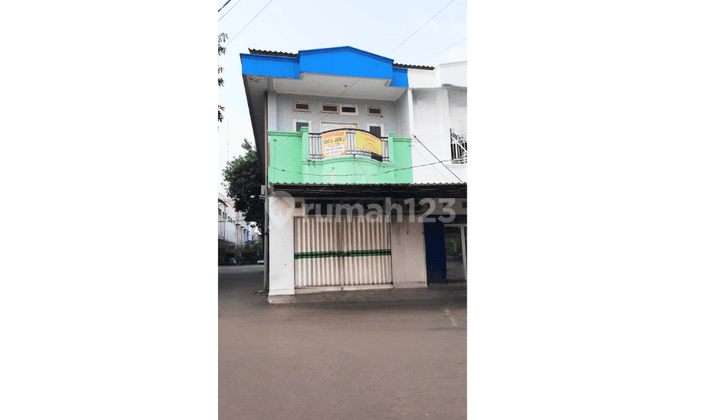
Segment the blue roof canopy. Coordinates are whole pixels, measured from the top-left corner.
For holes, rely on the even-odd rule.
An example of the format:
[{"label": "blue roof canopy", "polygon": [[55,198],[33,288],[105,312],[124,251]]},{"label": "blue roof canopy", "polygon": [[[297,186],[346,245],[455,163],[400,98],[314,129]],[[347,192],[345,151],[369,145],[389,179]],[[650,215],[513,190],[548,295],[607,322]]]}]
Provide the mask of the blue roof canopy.
[{"label": "blue roof canopy", "polygon": [[350,46],[298,51],[297,57],[284,57],[255,54],[240,54],[243,74],[261,76],[299,79],[301,73],[310,73],[342,76],[387,79],[391,80],[390,86],[408,87],[407,68],[394,68],[392,59],[384,57],[351,47]]}]

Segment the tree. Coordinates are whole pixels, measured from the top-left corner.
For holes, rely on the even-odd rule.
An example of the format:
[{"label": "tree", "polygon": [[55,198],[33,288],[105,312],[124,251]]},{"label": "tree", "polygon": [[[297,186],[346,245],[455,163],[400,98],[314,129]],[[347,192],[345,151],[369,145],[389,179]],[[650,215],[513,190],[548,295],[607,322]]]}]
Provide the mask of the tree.
[{"label": "tree", "polygon": [[235,210],[244,213],[246,221],[252,226],[257,226],[262,233],[264,226],[264,201],[260,196],[263,183],[263,176],[256,150],[245,138],[242,147],[246,152],[245,156],[240,156],[227,163],[227,167],[223,170],[224,186],[227,191],[227,195],[233,202]]},{"label": "tree", "polygon": [[[226,52],[226,47],[222,46],[222,43],[226,41],[229,36],[225,33],[221,33],[218,37],[218,56],[224,55]],[[224,107],[218,104],[218,121],[221,122],[223,121],[223,116],[222,112],[226,110]],[[220,87],[224,86],[224,81],[222,77],[218,77],[218,86]],[[218,65],[218,75],[222,74],[224,68]]]}]

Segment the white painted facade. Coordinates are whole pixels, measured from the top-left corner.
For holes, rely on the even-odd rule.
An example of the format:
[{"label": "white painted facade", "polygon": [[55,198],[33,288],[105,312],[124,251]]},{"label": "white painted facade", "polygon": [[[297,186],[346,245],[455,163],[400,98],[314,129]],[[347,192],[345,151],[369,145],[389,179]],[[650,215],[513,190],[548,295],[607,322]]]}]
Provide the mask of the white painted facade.
[{"label": "white painted facade", "polygon": [[[382,124],[381,136],[387,136],[392,131],[395,137],[412,138],[413,184],[453,184],[457,186],[467,182],[467,163],[452,164],[451,133],[467,134],[467,62],[439,64],[435,69],[407,68],[408,87],[390,86],[391,80],[328,74],[302,73],[300,78],[260,75],[265,73],[248,73],[245,82],[260,160],[269,166],[268,131],[297,132],[297,122],[307,122],[311,133],[323,132],[323,123],[356,124],[358,129],[367,130],[370,123]],[[271,183],[267,202],[268,230],[266,270],[269,301],[274,297],[329,290],[351,290],[359,288],[393,288],[426,287],[431,276],[426,266],[426,260],[431,262],[434,248],[440,245],[437,255],[442,255],[442,241],[427,242],[425,221],[417,215],[415,219],[388,217],[380,230],[383,245],[376,245],[377,233],[363,234],[359,228],[352,233],[362,244],[352,250],[362,250],[367,261],[373,262],[373,251],[380,251],[389,257],[391,280],[388,284],[385,273],[382,279],[357,280],[359,276],[352,277],[350,286],[342,279],[332,279],[326,271],[317,277],[298,274],[299,267],[306,270],[308,265],[297,261],[316,251],[328,260],[313,265],[323,270],[323,264],[332,265],[333,250],[323,246],[298,247],[298,235],[307,235],[307,229],[296,223],[295,218],[318,217],[305,215],[304,196],[282,197]],[[357,115],[320,113],[320,103],[358,105]],[[456,199],[451,209],[464,217],[454,226],[467,226],[465,199]],[[366,115],[366,106],[383,106],[383,117]],[[326,231],[310,240],[331,243],[334,234]],[[433,199],[434,210],[426,215],[445,215],[438,199]],[[293,104],[300,101],[310,103],[309,112],[294,109]],[[433,197],[443,196],[451,186],[439,186]],[[362,191],[355,196],[340,199],[365,200]],[[321,277],[320,286],[307,280]],[[461,251],[465,256],[465,242],[463,238]],[[452,238],[454,244],[459,243],[457,236]],[[430,257],[426,258],[426,246],[427,246]],[[340,246],[343,253],[349,248]],[[416,191],[427,191],[417,186]]]},{"label": "white painted facade", "polygon": [[222,194],[218,192],[218,239],[234,246],[237,244],[236,236],[235,217],[235,213],[226,197]]},{"label": "white painted facade", "polygon": [[250,225],[250,223],[246,222],[244,218],[244,213],[236,211],[235,214],[236,240],[237,247],[240,247],[249,242],[257,242],[259,237],[259,232],[258,228]]},{"label": "white painted facade", "polygon": [[[426,210],[418,212],[411,221],[407,214],[403,214],[402,220],[398,220],[394,211],[389,219],[389,236],[391,255],[392,288],[427,288],[425,256],[424,220],[422,216],[437,215],[450,216],[450,209],[454,215],[467,216],[466,199],[460,199],[441,202],[442,199],[431,199],[432,203],[427,205]],[[308,290],[301,291],[296,288],[295,257],[295,238],[294,219],[305,217],[303,207],[304,199],[300,197],[280,197],[270,196],[269,201],[269,221],[270,245],[269,296],[293,295]],[[315,291],[350,290],[366,288],[383,288],[384,286],[346,286],[333,288],[321,287]],[[301,203],[299,209],[294,203]]]},{"label": "white painted facade", "polygon": [[[434,70],[408,69],[408,81],[407,104],[398,105],[409,114],[403,117],[413,136],[413,164],[426,166],[414,168],[413,179],[415,183],[438,183],[467,182],[467,163],[453,164],[451,155],[450,132],[467,135],[467,62],[439,64]],[[440,164],[428,165],[439,160],[444,163],[447,169]]]},{"label": "white painted facade", "polygon": [[[413,183],[450,183],[467,182],[467,164],[455,164],[451,163],[450,131],[467,134],[467,62],[440,64],[433,70],[408,69],[408,87],[396,100],[387,97],[385,101],[364,99],[335,99],[334,103],[346,103],[359,105],[360,116],[348,116],[319,114],[318,104],[335,98],[318,96],[319,92],[311,89],[305,94],[285,94],[269,91],[267,99],[267,130],[294,131],[295,121],[311,121],[310,132],[322,132],[320,121],[358,122],[360,129],[367,129],[367,123],[380,120],[364,115],[364,109],[367,104],[384,106],[385,115],[382,119],[384,137],[392,130],[398,137],[413,137],[413,165],[434,164],[413,169]],[[295,208],[292,202],[271,196],[269,200],[269,254],[269,296],[291,295],[309,290],[296,288],[295,235],[293,217],[305,217],[303,208]],[[418,287],[427,287],[427,276],[425,262],[425,248],[424,225],[421,219],[412,222],[405,219],[401,222],[394,220],[390,223],[390,235],[392,286],[397,288]],[[312,103],[312,112],[297,112],[292,109],[293,101],[307,101]],[[462,204],[463,200],[456,200],[452,208],[457,214],[466,215],[466,209]],[[433,215],[443,214],[441,204],[435,198]],[[339,290],[350,290],[349,286],[340,287],[334,286]],[[295,201],[303,202],[303,197],[294,197]],[[439,158],[446,166],[437,164]],[[284,213],[293,214],[289,219]],[[318,291],[328,289],[320,287]]]}]

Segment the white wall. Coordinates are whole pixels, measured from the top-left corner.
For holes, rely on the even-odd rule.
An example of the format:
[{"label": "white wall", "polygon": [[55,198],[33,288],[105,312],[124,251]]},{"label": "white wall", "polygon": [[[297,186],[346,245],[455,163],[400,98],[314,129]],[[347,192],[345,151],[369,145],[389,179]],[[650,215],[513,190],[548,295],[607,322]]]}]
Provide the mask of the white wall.
[{"label": "white wall", "polygon": [[226,220],[227,221],[218,221],[218,239],[222,239],[229,242],[236,243],[235,226],[234,222]]},{"label": "white wall", "polygon": [[[467,133],[467,62],[439,64],[434,70],[408,69],[408,79],[412,101],[412,108],[410,130],[412,134],[416,135],[425,147],[413,140],[413,166],[432,164],[434,165],[415,168],[413,173],[414,183],[446,183],[467,182],[467,164],[455,165],[450,162],[443,162],[447,168],[436,161],[451,161],[450,129],[458,133]],[[431,153],[424,147],[430,148]]]},{"label": "white wall", "polygon": [[[413,168],[413,183],[459,182],[449,171],[437,163],[437,159],[445,161],[450,159],[449,132],[449,109],[447,91],[443,89],[417,89],[412,91],[414,127],[412,131],[422,145],[413,139],[412,153],[414,166],[432,164],[432,165]],[[437,158],[433,157],[433,153]]]},{"label": "white wall", "polygon": [[[270,201],[270,257],[269,296],[280,295],[295,295],[294,250],[294,230],[293,217],[303,217],[303,209],[294,209],[294,203],[271,196]],[[391,251],[393,284],[395,288],[412,287],[426,287],[425,245],[423,231],[423,224],[418,215],[415,222],[409,222],[407,217],[403,216],[403,222],[391,222]],[[456,214],[467,214],[467,209],[462,208],[462,200],[457,199],[452,206]],[[446,214],[438,200],[434,198],[435,208],[432,214]],[[302,198],[294,196],[294,200],[302,202]],[[287,212],[283,217],[282,212]]]},{"label": "white wall", "polygon": [[449,127],[453,129],[454,132],[463,134],[467,133],[467,89],[459,88],[448,88],[447,91],[448,95],[449,115]]},{"label": "white wall", "polygon": [[268,92],[267,103],[267,131],[276,131],[278,128],[278,113],[277,94],[272,92]]},{"label": "white wall", "polygon": [[410,223],[405,219],[400,223],[395,222],[391,224],[391,247],[393,286],[396,288],[419,287],[426,287],[427,283],[425,257],[425,253],[423,229],[423,223],[419,222]]},{"label": "white wall", "polygon": [[467,61],[440,64],[433,70],[408,69],[408,80],[409,88],[413,89],[422,88],[438,88],[444,85],[449,85],[467,88]]},{"label": "white wall", "polygon": [[467,88],[467,62],[463,61],[464,62],[447,63],[441,64],[436,67],[434,71],[438,85],[452,85]]},{"label": "white wall", "polygon": [[[269,296],[280,295],[291,295],[295,294],[294,285],[294,235],[293,228],[294,202],[277,197],[273,194],[269,198],[269,233],[270,237],[269,248]],[[302,209],[297,210],[302,214]]]},{"label": "white wall", "polygon": [[398,125],[395,134],[398,137],[411,137],[412,133],[412,110],[413,112],[412,103],[412,96],[410,91],[408,88],[400,97],[397,102]]},{"label": "white wall", "polygon": [[[322,131],[322,122],[357,123],[359,129],[368,131],[368,123],[383,125],[383,136],[387,136],[389,132],[395,132],[399,136],[397,109],[396,102],[392,101],[366,100],[358,99],[325,97],[302,95],[274,94],[277,99],[277,131],[294,131],[293,119],[311,121],[310,133],[318,133]],[[320,103],[332,103],[352,105],[358,105],[358,115],[348,115],[320,113]],[[293,101],[306,101],[311,102],[311,112],[293,111]],[[383,106],[383,116],[368,116],[366,110],[367,106]]]},{"label": "white wall", "polygon": [[[451,164],[450,131],[451,127],[455,132],[462,133],[467,132],[467,91],[463,89],[445,87],[430,89],[413,89],[412,94],[414,127],[413,133],[423,145],[413,139],[413,166],[435,163],[433,165],[413,168],[413,175],[414,183],[446,183],[467,182],[467,174],[466,165],[455,165]],[[445,168],[438,160],[442,161],[449,169]],[[454,172],[460,179],[456,178]]]}]

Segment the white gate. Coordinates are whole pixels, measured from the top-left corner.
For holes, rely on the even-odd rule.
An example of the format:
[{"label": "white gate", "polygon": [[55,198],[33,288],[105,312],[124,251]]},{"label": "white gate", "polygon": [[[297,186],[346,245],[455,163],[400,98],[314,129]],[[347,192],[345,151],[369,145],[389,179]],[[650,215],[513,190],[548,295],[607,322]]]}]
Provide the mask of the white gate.
[{"label": "white gate", "polygon": [[295,288],[302,288],[328,286],[381,285],[392,284],[389,221],[379,217],[315,216],[294,218]]}]

